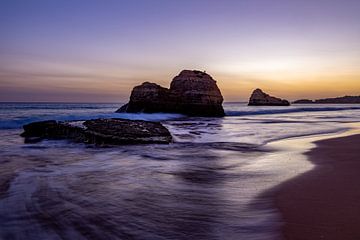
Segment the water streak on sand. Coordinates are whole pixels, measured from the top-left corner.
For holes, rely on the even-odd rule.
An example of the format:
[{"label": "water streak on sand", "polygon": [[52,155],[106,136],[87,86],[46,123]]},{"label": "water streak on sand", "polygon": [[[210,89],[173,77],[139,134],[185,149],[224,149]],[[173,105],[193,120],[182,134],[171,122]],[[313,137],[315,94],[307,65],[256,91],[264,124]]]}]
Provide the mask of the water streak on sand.
[{"label": "water streak on sand", "polygon": [[360,178],[358,172],[360,164],[359,159],[360,153],[358,148],[360,139],[360,128],[359,123],[353,125],[354,129],[341,134],[323,136],[311,138],[313,147],[305,153],[313,167],[312,170],[297,176],[281,184],[275,188],[275,203],[277,207],[281,212],[284,223],[282,229],[284,236],[288,239],[298,238],[301,239],[327,239],[331,240],[344,239],[359,239],[360,233],[358,226],[360,219],[358,212],[360,191],[357,184]]}]

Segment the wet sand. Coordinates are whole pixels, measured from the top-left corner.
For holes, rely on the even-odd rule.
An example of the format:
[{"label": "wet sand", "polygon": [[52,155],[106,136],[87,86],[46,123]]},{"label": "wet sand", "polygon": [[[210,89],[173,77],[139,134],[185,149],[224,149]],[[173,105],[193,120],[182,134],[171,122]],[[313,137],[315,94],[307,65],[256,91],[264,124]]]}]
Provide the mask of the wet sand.
[{"label": "wet sand", "polygon": [[311,240],[315,239],[340,240],[353,240],[360,239],[360,135],[348,136],[318,141],[315,148],[311,150],[306,154],[311,162],[317,166],[314,169],[291,180],[283,184],[277,189],[277,193],[275,197],[276,205],[279,209],[284,219],[283,234],[286,239],[295,240]]}]

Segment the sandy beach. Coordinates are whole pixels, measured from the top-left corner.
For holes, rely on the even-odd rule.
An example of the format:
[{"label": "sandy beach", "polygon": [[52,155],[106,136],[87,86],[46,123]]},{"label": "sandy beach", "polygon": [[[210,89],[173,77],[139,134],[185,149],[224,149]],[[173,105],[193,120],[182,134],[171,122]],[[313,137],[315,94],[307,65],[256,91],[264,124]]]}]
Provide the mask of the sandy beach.
[{"label": "sandy beach", "polygon": [[276,204],[282,214],[284,221],[283,232],[285,239],[293,239],[303,240],[322,239],[351,240],[360,239],[360,184],[360,135],[349,136],[329,139],[318,141],[315,148],[306,153],[312,163],[316,165],[314,169],[291,180],[285,183],[280,186],[276,195]]}]

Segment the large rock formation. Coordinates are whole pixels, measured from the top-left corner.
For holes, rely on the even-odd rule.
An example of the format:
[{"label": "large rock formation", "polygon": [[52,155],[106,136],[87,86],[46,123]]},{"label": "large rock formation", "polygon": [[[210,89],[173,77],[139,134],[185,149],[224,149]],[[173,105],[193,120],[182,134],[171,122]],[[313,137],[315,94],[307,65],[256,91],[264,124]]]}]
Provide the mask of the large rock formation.
[{"label": "large rock formation", "polygon": [[356,104],[360,103],[360,96],[345,96],[341,97],[329,98],[313,100],[305,99],[297,100],[292,103],[299,104]]},{"label": "large rock formation", "polygon": [[170,86],[170,89],[165,88],[153,83],[146,82],[141,85],[134,87],[131,94],[129,103],[121,107],[117,112],[127,112],[134,113],[139,112],[152,113],[156,112],[179,113],[194,116],[212,116],[217,117],[224,116],[224,111],[222,106],[223,98],[215,80],[209,75],[204,72],[193,70],[183,70],[180,74],[173,79]]},{"label": "large rock formation", "polygon": [[145,82],[140,85],[135,87],[134,87],[131,94],[129,103],[121,107],[117,112],[128,112],[132,113],[137,112],[145,112],[149,113],[156,112],[168,112],[172,109],[170,109],[169,100],[170,102],[169,95],[170,91],[166,88],[162,87],[156,83]]},{"label": "large rock formation", "polygon": [[288,106],[291,104],[286,100],[271,96],[265,93],[260,89],[255,89],[250,97],[248,105],[251,106]]},{"label": "large rock formation", "polygon": [[36,142],[45,139],[70,139],[79,142],[101,145],[143,144],[148,143],[168,143],[172,141],[171,133],[159,122],[153,122],[137,120],[115,119],[96,119],[94,120],[65,122],[52,120],[31,123],[23,126],[24,132],[20,135],[25,138],[25,142]]}]

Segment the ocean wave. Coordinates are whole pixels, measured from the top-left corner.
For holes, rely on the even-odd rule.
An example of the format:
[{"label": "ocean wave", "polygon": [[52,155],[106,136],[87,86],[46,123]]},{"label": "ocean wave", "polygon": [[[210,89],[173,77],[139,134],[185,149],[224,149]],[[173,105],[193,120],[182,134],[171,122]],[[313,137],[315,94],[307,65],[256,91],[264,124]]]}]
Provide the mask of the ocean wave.
[{"label": "ocean wave", "polygon": [[2,102],[1,104],[0,102],[0,109],[3,110],[37,110],[41,109],[42,110],[46,109],[47,110],[57,110],[62,109],[69,110],[90,109],[113,109],[114,111],[119,108],[119,104],[111,103],[112,104],[106,103],[6,103]]},{"label": "ocean wave", "polygon": [[[20,128],[24,125],[36,121],[50,120],[52,119],[61,121],[84,120],[99,118],[122,118],[136,120],[161,121],[175,119],[184,117],[184,115],[167,113],[115,113],[112,104],[97,104],[97,107],[91,110],[87,107],[92,107],[91,104],[70,104],[58,104],[61,106],[57,106],[54,104],[42,104],[40,106],[33,104],[20,104],[20,107],[16,104],[3,104],[0,113],[0,129],[11,129]],[[229,109],[229,105],[224,104],[226,116],[243,116],[262,115],[281,114],[303,112],[327,112],[360,110],[360,106],[343,106],[295,107],[284,108],[278,107],[250,107],[239,105],[237,108]],[[326,117],[342,117],[341,113],[334,116],[323,116]],[[201,122],[208,120],[206,119],[200,119]],[[13,110],[10,105],[16,106]],[[32,109],[27,105],[33,105]],[[52,109],[46,107],[51,105]]]},{"label": "ocean wave", "polygon": [[307,107],[302,108],[276,109],[262,109],[258,110],[254,109],[255,110],[235,111],[225,111],[227,117],[228,116],[239,116],[254,115],[275,114],[291,113],[302,112],[311,112],[332,111],[337,111],[356,110],[360,110],[360,106],[358,107]]},{"label": "ocean wave", "polygon": [[312,137],[321,135],[334,134],[339,134],[347,131],[351,128],[347,127],[334,127],[333,129],[315,130],[311,132],[296,133],[290,134],[285,134],[281,136],[273,137],[266,139],[264,139],[261,145],[264,145],[269,143],[286,139],[300,138],[305,137]]},{"label": "ocean wave", "polygon": [[160,121],[168,120],[183,117],[183,115],[178,114],[158,113],[154,114],[140,113],[106,113],[102,114],[92,114],[86,115],[86,114],[64,115],[66,114],[60,115],[32,116],[18,118],[6,119],[0,119],[0,129],[11,129],[20,128],[24,125],[33,122],[37,121],[52,120],[64,121],[81,120],[86,120],[100,118],[120,118],[134,120]]}]

